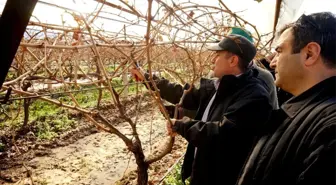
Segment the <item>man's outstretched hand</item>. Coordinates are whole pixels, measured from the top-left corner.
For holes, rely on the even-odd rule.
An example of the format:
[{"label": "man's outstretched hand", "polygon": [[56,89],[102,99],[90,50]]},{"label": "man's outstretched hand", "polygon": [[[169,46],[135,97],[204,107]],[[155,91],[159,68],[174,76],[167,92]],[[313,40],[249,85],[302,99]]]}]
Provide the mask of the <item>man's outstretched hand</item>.
[{"label": "man's outstretched hand", "polygon": [[144,78],[141,77],[143,77],[140,73],[138,69],[133,68],[131,69],[130,70],[130,71],[132,75],[135,79],[137,81],[144,81]]}]

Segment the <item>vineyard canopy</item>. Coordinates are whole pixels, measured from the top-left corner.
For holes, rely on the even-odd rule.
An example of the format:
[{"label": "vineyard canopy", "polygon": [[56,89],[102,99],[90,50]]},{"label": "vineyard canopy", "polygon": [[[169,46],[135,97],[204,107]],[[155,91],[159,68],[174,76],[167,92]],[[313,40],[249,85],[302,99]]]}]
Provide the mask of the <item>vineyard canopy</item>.
[{"label": "vineyard canopy", "polygon": [[[96,16],[91,26],[95,30],[99,31],[100,34],[113,37],[121,37],[127,35],[127,39],[134,40],[143,40],[146,33],[146,19],[140,18],[137,13],[145,18],[147,11],[147,0],[113,0],[66,0],[57,1],[55,0],[40,0],[36,6],[28,28],[31,33],[41,30],[32,23],[44,23],[73,28],[78,27],[78,22],[74,16],[82,14],[83,16],[91,19]],[[233,0],[224,2],[229,9],[256,27],[261,35],[272,32],[274,23],[276,6],[276,0]],[[331,8],[336,6],[336,2],[331,0],[323,0],[319,1],[313,0],[296,0],[294,1],[284,0],[281,4],[280,12],[278,22],[278,27],[284,24],[294,20],[303,13],[311,13],[321,11],[336,11]],[[209,16],[201,16],[207,11],[211,12],[212,16],[220,27],[221,18],[224,13],[214,7],[220,7],[220,2],[213,0],[214,1],[195,0],[191,1],[185,0],[179,0],[175,1],[165,0],[164,3],[173,8],[173,2],[177,5],[183,7],[189,7],[175,13],[181,16],[181,19],[188,19],[187,15],[192,11],[193,16],[200,24],[208,25],[211,21]],[[161,27],[162,34],[158,34],[158,38],[167,41],[178,32],[175,39],[184,38],[189,33],[182,30],[171,29],[167,30]],[[159,4],[162,1],[154,1],[152,11],[155,20],[161,20],[165,14],[166,8]],[[198,25],[188,28],[195,33],[205,30]],[[48,32],[48,37],[54,37],[57,32],[57,30]],[[0,9],[3,9],[6,0],[0,0]],[[247,27],[254,35],[256,31],[247,25]],[[160,23],[152,22],[153,27]],[[106,2],[106,5],[102,6],[101,2]],[[213,31],[217,28],[210,28],[208,29]],[[209,6],[203,8],[202,5]],[[224,22],[223,25],[228,24]],[[230,19],[229,21],[235,21]]]}]

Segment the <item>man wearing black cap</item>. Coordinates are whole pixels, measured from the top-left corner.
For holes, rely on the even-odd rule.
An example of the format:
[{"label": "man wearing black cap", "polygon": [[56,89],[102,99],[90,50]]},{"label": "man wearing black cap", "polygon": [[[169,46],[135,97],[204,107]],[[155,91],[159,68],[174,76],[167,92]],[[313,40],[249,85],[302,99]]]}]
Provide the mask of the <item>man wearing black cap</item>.
[{"label": "man wearing black cap", "polygon": [[[244,37],[234,34],[230,34],[219,43],[209,47],[209,50],[214,51],[215,55],[213,59],[214,67],[214,75],[218,80],[201,79],[200,88],[193,88],[185,97],[181,107],[190,110],[198,110],[194,120],[187,117],[179,120],[173,120],[173,126],[167,125],[168,133],[172,135],[178,134],[185,138],[189,143],[182,168],[182,177],[183,181],[191,176],[191,185],[205,185],[234,184],[258,133],[259,128],[267,121],[268,116],[272,109],[269,99],[269,94],[257,78],[258,73],[257,70],[248,68],[250,62],[256,54],[256,49],[254,45]],[[178,103],[184,89],[188,89],[190,85],[186,84],[183,88],[181,85],[170,83],[165,79],[157,79],[156,85],[160,90],[160,94],[162,98],[174,104]]]}]

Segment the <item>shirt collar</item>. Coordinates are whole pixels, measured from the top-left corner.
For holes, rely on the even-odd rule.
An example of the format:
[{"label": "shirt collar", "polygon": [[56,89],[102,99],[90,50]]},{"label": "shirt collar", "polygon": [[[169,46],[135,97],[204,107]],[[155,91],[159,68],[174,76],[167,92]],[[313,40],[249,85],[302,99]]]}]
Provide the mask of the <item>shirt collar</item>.
[{"label": "shirt collar", "polygon": [[221,79],[218,79],[214,80],[214,85],[216,90],[218,90],[218,88],[220,84]]},{"label": "shirt collar", "polygon": [[336,77],[331,77],[317,84],[311,88],[301,94],[297,96],[293,97],[283,104],[281,107],[286,113],[290,118],[294,118],[297,114],[307,107],[311,102],[316,101],[321,98],[322,98],[327,95],[331,95],[335,96],[335,88]]}]

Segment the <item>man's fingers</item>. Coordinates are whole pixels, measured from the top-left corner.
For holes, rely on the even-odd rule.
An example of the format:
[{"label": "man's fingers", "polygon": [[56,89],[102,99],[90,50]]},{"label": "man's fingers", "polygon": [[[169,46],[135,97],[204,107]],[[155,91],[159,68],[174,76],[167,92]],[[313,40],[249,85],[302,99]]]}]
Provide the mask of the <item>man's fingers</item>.
[{"label": "man's fingers", "polygon": [[167,121],[166,125],[166,129],[169,136],[170,135],[172,131],[171,128],[171,124]]},{"label": "man's fingers", "polygon": [[140,73],[137,69],[132,68],[131,70],[130,68],[130,71],[136,80],[137,81],[142,81],[145,79],[143,79],[141,74]]},{"label": "man's fingers", "polygon": [[176,136],[176,132],[173,131],[172,127],[175,121],[173,118],[172,120],[171,120],[173,124],[172,124],[168,121],[167,120],[166,126],[167,132],[169,136],[175,137]]},{"label": "man's fingers", "polygon": [[174,137],[178,134],[175,132],[171,132],[173,133],[169,134],[169,136]]}]

